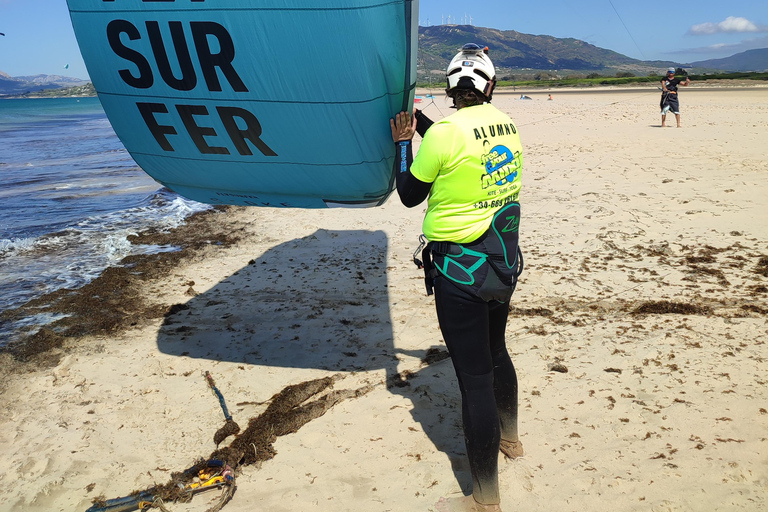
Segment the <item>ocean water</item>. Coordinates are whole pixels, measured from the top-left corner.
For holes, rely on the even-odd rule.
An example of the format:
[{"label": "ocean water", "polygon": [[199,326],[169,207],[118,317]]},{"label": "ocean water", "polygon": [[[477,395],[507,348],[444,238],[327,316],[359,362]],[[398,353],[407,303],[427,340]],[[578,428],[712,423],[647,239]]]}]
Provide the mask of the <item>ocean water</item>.
[{"label": "ocean water", "polygon": [[[165,229],[179,225],[188,216],[209,206],[184,199],[155,182],[136,165],[113,131],[97,98],[54,98],[50,99],[0,99],[0,311],[15,307],[43,294],[60,288],[82,286],[129,254],[174,250],[170,247],[132,246],[126,237],[151,227]],[[1,326],[0,336],[7,334],[8,326]]]}]

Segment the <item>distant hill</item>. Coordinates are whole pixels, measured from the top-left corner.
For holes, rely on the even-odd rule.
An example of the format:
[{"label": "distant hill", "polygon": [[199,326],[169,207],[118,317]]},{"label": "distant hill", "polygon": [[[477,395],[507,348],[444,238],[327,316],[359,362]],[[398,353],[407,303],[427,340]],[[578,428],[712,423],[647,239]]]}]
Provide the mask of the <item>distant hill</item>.
[{"label": "distant hill", "polygon": [[497,68],[548,70],[599,71],[608,70],[632,70],[644,73],[659,71],[679,64],[669,61],[642,61],[625,56],[614,51],[601,48],[577,39],[525,34],[511,30],[502,30],[466,25],[438,25],[440,26],[419,27],[419,63],[424,68],[431,70],[443,70],[460,47],[467,42],[473,42],[490,47],[490,55]]},{"label": "distant hill", "polygon": [[691,63],[690,66],[711,69],[729,71],[743,71],[741,72],[755,71],[759,72],[768,71],[768,48],[745,51],[725,58],[705,60]]},{"label": "distant hill", "polygon": [[36,98],[57,97],[79,97],[98,96],[92,83],[89,82],[84,85],[61,88],[40,90],[13,96],[12,97]]},{"label": "distant hill", "polygon": [[75,78],[56,75],[37,75],[12,77],[6,73],[0,71],[0,96],[17,95],[51,89],[59,89],[87,85],[88,81]]}]

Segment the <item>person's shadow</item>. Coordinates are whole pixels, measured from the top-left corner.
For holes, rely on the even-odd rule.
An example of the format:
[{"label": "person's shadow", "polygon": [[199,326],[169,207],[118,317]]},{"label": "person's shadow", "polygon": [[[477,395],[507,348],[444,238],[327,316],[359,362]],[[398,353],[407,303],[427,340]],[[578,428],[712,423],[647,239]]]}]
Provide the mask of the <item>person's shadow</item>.
[{"label": "person's shadow", "polygon": [[[445,404],[459,395],[455,379],[428,379],[418,377],[431,371],[428,366],[409,372],[399,372],[397,354],[422,358],[448,357],[445,348],[435,346],[422,350],[395,347],[389,303],[387,272],[388,239],[383,231],[339,231],[319,230],[311,235],[275,246],[212,288],[171,309],[158,333],[157,343],[160,351],[172,355],[269,367],[324,370],[333,373],[385,370],[387,389],[408,399],[413,403],[412,415],[437,449],[448,456],[459,484],[465,489],[472,486],[466,461],[459,407],[451,408]],[[307,379],[298,376],[295,384]]]}]

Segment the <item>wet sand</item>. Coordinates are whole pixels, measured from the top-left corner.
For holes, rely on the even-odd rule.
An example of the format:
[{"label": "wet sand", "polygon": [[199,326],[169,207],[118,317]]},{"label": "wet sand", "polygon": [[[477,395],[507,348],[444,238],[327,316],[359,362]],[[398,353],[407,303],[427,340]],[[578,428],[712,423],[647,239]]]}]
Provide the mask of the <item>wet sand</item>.
[{"label": "wet sand", "polygon": [[[144,233],[135,243],[177,244],[181,251],[133,258],[82,289],[58,292],[2,317],[27,316],[42,310],[70,315],[29,341],[1,354],[4,470],[0,475],[0,509],[12,511],[86,510],[97,497],[113,498],[173,481],[175,475],[211,454],[237,460],[237,489],[224,510],[428,510],[443,496],[458,496],[471,486],[462,439],[458,391],[423,279],[411,260],[425,206],[408,210],[394,197],[378,209],[309,211],[228,207],[199,215],[173,233]],[[768,160],[764,151],[768,124],[768,87],[745,90],[700,87],[681,89],[682,129],[660,127],[659,94],[653,87],[633,91],[529,92],[532,101],[519,100],[519,91],[498,95],[494,103],[516,120],[525,148],[522,237],[527,268],[513,300],[507,338],[520,381],[522,458],[500,464],[503,509],[600,510],[609,502],[615,510],[761,510],[768,507],[768,322]],[[242,432],[216,446],[213,435],[226,424],[222,408],[202,374],[209,370]],[[441,95],[417,105],[435,119],[451,112]],[[173,510],[203,510],[220,495],[212,490]]]}]

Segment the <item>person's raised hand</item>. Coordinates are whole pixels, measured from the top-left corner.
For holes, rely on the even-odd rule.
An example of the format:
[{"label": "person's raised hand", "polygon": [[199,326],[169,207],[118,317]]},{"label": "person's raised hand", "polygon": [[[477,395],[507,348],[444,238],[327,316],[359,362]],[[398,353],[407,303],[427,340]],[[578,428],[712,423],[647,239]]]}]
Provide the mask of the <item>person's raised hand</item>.
[{"label": "person's raised hand", "polygon": [[396,115],[394,119],[390,119],[390,124],[393,141],[396,142],[412,139],[416,131],[416,127],[417,121],[414,115],[406,111],[402,111]]}]

